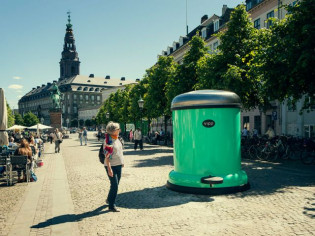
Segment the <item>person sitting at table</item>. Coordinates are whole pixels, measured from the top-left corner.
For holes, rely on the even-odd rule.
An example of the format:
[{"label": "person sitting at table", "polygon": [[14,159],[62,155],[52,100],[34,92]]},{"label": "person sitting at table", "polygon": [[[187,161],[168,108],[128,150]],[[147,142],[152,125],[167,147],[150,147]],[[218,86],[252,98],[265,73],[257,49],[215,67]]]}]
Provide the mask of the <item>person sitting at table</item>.
[{"label": "person sitting at table", "polygon": [[[16,149],[15,153],[13,154],[16,155],[27,156],[27,165],[29,165],[29,169],[32,161],[32,151],[27,140],[23,138],[20,143],[20,147]],[[24,169],[23,171],[23,178],[21,178],[21,171],[22,167],[17,165],[14,167],[17,171],[18,175],[18,182],[21,182],[26,181],[26,174]]]},{"label": "person sitting at table", "polygon": [[37,136],[35,136],[35,147],[37,147],[38,151],[38,157],[41,157],[41,148],[43,144],[43,142],[41,138]]},{"label": "person sitting at table", "polygon": [[13,148],[16,147],[17,147],[17,145],[14,141],[14,137],[10,137],[8,146]]},{"label": "person sitting at table", "polygon": [[29,145],[32,150],[32,154],[35,155],[38,153],[38,149],[36,145],[34,137],[31,135],[29,139]]}]

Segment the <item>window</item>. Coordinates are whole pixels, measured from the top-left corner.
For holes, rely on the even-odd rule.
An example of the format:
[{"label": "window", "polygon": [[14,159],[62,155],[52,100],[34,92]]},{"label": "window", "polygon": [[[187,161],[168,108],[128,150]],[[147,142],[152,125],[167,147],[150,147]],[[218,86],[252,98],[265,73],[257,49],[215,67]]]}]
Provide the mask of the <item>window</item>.
[{"label": "window", "polygon": [[315,137],[315,125],[305,125],[304,128],[304,137],[307,138],[311,138]]},{"label": "window", "polygon": [[70,94],[68,94],[67,97],[68,100],[70,100]]},{"label": "window", "polygon": [[216,20],[214,23],[214,32],[218,30],[219,28],[219,20]]},{"label": "window", "polygon": [[95,100],[95,96],[93,95],[91,95],[91,100],[94,101]]},{"label": "window", "polygon": [[100,101],[100,96],[97,96],[97,101]]},{"label": "window", "polygon": [[254,116],[254,127],[258,132],[259,135],[261,132],[261,116]]},{"label": "window", "polygon": [[270,11],[272,12],[267,13],[267,18],[266,16],[267,20],[267,28],[271,27],[272,25],[272,21],[267,19],[274,17],[274,11]]},{"label": "window", "polygon": [[71,74],[74,75],[75,75],[75,67],[73,65],[71,68]]},{"label": "window", "polygon": [[87,95],[85,95],[85,100],[89,100],[89,96]]},{"label": "window", "polygon": [[201,35],[203,39],[205,39],[207,35],[207,32],[206,27],[204,27],[201,32],[202,35]]},{"label": "window", "polygon": [[243,116],[243,128],[245,128],[246,126],[247,130],[250,130],[249,117],[250,116]]},{"label": "window", "polygon": [[80,100],[83,100],[83,95],[80,95]]},{"label": "window", "polygon": [[259,29],[260,29],[260,18],[258,18],[258,19],[254,21],[254,28]]},{"label": "window", "polygon": [[213,44],[213,49],[214,51],[217,50],[218,45],[219,45],[218,41]]},{"label": "window", "polygon": [[247,11],[251,9],[252,7],[252,2],[250,1],[249,0],[246,4],[246,9]]},{"label": "window", "polygon": [[73,108],[73,112],[76,113],[77,113],[77,107],[75,105]]},{"label": "window", "polygon": [[72,107],[68,106],[68,114],[72,113],[71,112],[71,108]]},{"label": "window", "polygon": [[76,100],[77,99],[77,95],[75,94],[73,94],[73,99]]}]

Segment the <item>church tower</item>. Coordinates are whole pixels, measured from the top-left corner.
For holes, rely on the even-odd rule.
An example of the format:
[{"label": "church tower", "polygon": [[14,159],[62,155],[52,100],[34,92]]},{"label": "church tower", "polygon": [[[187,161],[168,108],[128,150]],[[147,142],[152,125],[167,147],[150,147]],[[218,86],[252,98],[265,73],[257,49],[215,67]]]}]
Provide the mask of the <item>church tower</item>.
[{"label": "church tower", "polygon": [[62,53],[62,57],[60,61],[60,78],[62,79],[67,78],[81,74],[80,73],[80,63],[77,51],[76,50],[75,41],[73,33],[71,21],[70,16],[70,12],[67,12],[68,16],[68,23],[67,25],[66,32],[64,40],[64,45]]}]

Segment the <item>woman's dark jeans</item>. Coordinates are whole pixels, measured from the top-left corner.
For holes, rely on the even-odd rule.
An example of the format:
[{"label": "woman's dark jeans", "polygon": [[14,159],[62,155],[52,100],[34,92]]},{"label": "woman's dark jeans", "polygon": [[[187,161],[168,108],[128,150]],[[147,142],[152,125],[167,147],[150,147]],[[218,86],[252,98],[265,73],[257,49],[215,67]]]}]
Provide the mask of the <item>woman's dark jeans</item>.
[{"label": "woman's dark jeans", "polygon": [[[110,183],[110,188],[107,199],[109,203],[109,208],[111,208],[115,207],[115,202],[118,190],[118,188],[119,182],[121,177],[122,165],[118,165],[120,166],[112,166],[113,177],[107,176],[109,177]],[[106,166],[105,166],[106,172],[108,176],[108,167]]]}]

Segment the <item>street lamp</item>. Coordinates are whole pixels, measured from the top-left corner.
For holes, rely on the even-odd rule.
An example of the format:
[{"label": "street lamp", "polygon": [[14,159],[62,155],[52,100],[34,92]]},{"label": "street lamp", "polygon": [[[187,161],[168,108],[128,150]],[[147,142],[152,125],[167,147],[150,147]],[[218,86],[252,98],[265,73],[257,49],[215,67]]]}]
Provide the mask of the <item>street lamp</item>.
[{"label": "street lamp", "polygon": [[138,99],[138,104],[141,112],[140,113],[140,118],[141,124],[140,122],[141,127],[141,131],[142,129],[142,112],[144,104],[144,101],[141,97],[141,95],[139,101]]}]

